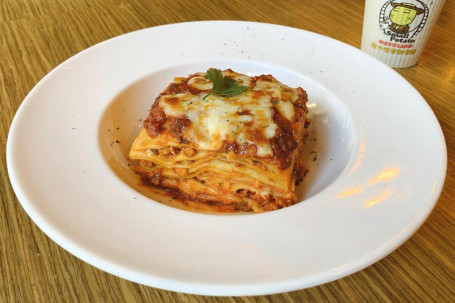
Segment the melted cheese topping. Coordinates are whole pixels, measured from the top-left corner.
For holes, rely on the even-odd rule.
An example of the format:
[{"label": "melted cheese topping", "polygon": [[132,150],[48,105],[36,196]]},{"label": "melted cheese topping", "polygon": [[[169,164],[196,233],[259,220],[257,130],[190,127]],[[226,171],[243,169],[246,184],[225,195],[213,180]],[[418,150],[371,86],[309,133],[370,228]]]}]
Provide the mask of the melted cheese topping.
[{"label": "melted cheese topping", "polygon": [[207,78],[206,73],[199,73],[192,75],[188,81],[188,87],[195,89],[198,93],[189,91],[181,93],[162,95],[159,99],[159,104],[164,110],[166,116],[185,117],[191,121],[190,126],[184,128],[184,138],[191,138],[193,143],[201,150],[217,150],[223,147],[224,142],[243,144],[247,143],[257,145],[257,156],[268,156],[273,154],[269,140],[275,136],[278,127],[273,118],[272,106],[276,108],[285,118],[291,122],[295,114],[293,103],[297,100],[298,96],[297,90],[284,85],[273,78],[269,79],[254,79],[248,76],[229,71],[224,71],[222,76],[229,76],[240,84],[250,88],[236,97],[224,97],[211,95],[203,99],[213,87],[212,82]]}]

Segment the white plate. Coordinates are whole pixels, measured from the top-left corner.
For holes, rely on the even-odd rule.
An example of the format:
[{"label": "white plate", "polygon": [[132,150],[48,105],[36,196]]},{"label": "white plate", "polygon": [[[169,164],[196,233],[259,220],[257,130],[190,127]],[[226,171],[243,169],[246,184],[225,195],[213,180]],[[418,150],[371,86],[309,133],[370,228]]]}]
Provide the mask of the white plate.
[{"label": "white plate", "polygon": [[[7,161],[12,185],[26,212],[45,233],[69,252],[100,269],[132,281],[164,289],[206,295],[247,295],[275,293],[305,288],[337,279],[359,270],[386,256],[412,235],[425,220],[435,205],[443,184],[446,170],[446,148],[440,126],[428,105],[415,89],[394,71],[356,49],[335,40],[298,29],[259,23],[215,21],[175,24],[141,30],[106,41],[84,51],[63,63],[41,80],[23,102],[12,123],[7,146]],[[167,206],[150,199],[150,192],[138,188],[124,156],[157,94],[174,77],[205,70],[210,67],[230,68],[242,73],[271,74],[289,86],[300,86],[308,91],[314,121],[308,143],[310,173],[299,189],[300,204],[277,211],[254,215],[213,215],[190,212]]]}]

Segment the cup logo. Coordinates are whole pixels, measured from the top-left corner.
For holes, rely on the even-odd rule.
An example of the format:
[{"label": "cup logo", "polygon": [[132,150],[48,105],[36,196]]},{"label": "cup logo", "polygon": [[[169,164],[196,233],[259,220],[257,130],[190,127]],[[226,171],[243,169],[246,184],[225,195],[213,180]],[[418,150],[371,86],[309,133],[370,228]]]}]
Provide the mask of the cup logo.
[{"label": "cup logo", "polygon": [[379,25],[384,34],[390,36],[390,41],[405,43],[411,43],[415,42],[414,38],[424,27],[429,15],[429,10],[426,4],[419,0],[412,0],[409,2],[400,2],[395,0],[388,1],[382,6],[379,17]]}]

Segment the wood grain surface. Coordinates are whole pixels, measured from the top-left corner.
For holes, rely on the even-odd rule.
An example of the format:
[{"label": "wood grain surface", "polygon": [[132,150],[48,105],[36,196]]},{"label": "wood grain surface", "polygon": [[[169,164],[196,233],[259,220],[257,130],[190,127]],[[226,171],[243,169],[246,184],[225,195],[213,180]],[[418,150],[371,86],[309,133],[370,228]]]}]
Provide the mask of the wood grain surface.
[{"label": "wood grain surface", "polygon": [[200,20],[237,20],[258,21],[285,25],[312,31],[340,40],[356,47],[360,47],[364,3],[360,0],[337,1],[231,1],[113,0],[0,0],[0,138],[2,155],[0,165],[1,182],[0,231],[0,302],[265,302],[455,302],[455,57],[455,1],[447,1],[428,44],[417,66],[398,70],[425,98],[435,113],[442,127],[446,139],[449,160],[446,182],[438,204],[426,222],[411,239],[390,255],[373,265],[355,274],[327,284],[303,290],[267,296],[247,297],[206,297],[161,290],[136,284],[106,273],[72,256],[49,239],[30,219],[22,208],[13,191],[8,177],[5,156],[5,149],[8,131],[15,113],[24,98],[36,83],[52,69],[69,57],[99,42],[127,32],[163,24]]}]

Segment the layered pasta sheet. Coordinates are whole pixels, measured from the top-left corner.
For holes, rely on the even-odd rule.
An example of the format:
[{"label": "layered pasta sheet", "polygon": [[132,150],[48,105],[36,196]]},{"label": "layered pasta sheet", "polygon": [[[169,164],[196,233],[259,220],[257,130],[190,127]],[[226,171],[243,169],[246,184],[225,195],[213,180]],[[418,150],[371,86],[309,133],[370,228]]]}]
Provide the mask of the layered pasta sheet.
[{"label": "layered pasta sheet", "polygon": [[204,209],[220,212],[268,211],[296,204],[296,197],[294,193],[295,183],[302,179],[306,171],[302,164],[300,155],[306,133],[307,119],[307,93],[301,88],[294,89],[282,84],[270,75],[252,77],[240,74],[231,70],[217,71],[231,83],[245,88],[240,94],[227,96],[210,94],[214,85],[204,72],[191,75],[186,78],[177,78],[156,98],[142,129],[134,142],[129,155],[134,162],[134,168],[144,183],[167,189],[177,195],[182,202],[196,208],[200,205]]}]

